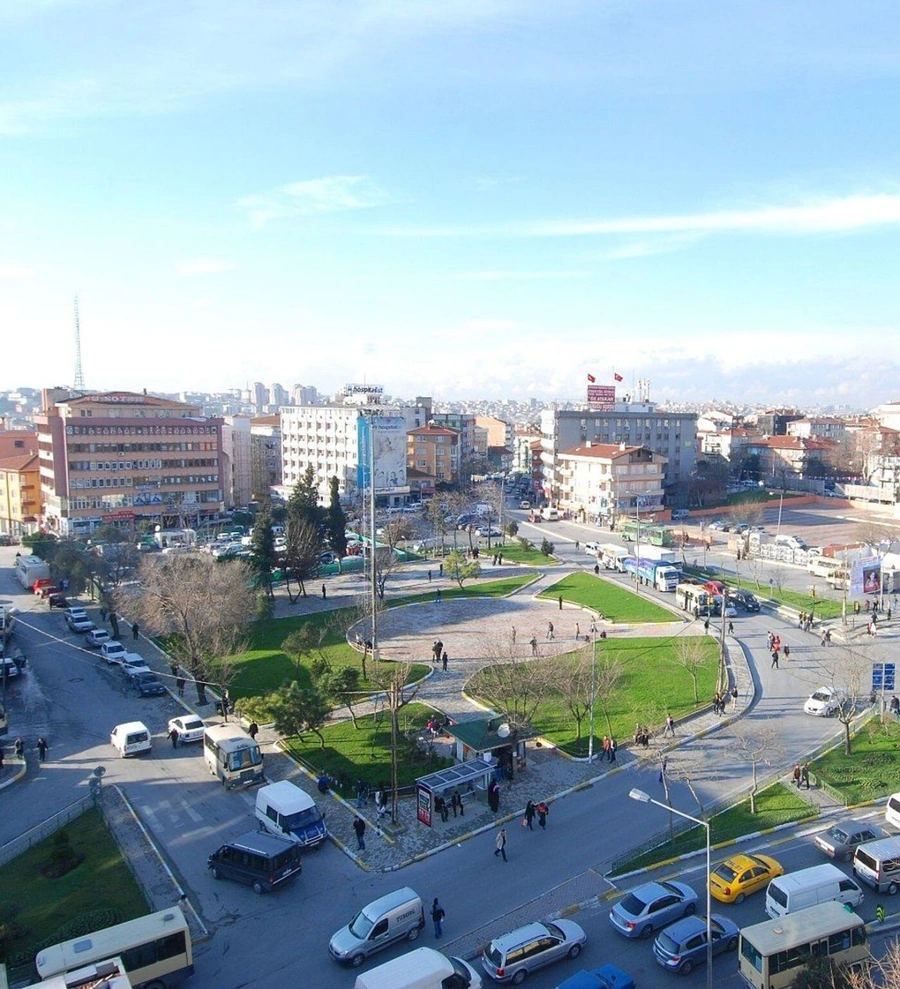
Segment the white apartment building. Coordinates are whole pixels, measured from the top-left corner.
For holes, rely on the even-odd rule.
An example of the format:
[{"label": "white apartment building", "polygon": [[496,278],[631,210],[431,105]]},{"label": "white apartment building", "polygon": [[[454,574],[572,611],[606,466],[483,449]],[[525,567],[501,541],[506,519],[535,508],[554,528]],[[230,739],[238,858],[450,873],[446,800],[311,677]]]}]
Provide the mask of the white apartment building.
[{"label": "white apartment building", "polygon": [[225,416],[223,420],[222,438],[223,450],[223,480],[225,488],[225,503],[227,508],[242,507],[248,506],[251,500],[251,419],[245,416]]},{"label": "white apartment building", "polygon": [[279,414],[252,418],[250,428],[250,448],[251,498],[256,501],[269,499],[273,488],[279,487],[282,483],[282,464],[281,419]]},{"label": "white apartment building", "polygon": [[574,517],[592,521],[610,522],[618,515],[652,514],[664,507],[664,481],[666,458],[645,447],[629,447],[625,445],[596,444],[588,443],[559,454],[557,473],[559,484],[558,508]]}]

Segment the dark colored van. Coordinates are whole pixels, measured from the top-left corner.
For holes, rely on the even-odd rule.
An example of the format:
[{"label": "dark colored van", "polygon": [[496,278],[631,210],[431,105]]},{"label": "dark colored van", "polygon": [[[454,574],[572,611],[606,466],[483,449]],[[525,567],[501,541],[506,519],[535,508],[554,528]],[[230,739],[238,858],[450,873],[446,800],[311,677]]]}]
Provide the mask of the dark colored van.
[{"label": "dark colored van", "polygon": [[259,831],[250,831],[223,845],[208,858],[208,867],[214,879],[227,878],[250,885],[257,894],[271,891],[276,886],[300,873],[302,869],[299,846],[289,839]]}]

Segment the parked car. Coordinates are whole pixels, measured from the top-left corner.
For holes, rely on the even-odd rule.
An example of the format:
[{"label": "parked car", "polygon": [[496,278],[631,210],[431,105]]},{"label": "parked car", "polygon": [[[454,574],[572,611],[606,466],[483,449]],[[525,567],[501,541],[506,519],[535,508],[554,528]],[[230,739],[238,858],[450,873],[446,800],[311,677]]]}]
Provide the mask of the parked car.
[{"label": "parked car", "polygon": [[495,526],[482,526],[477,529],[476,533],[479,537],[486,538],[498,538],[502,536],[501,530]]},{"label": "parked car", "polygon": [[102,643],[100,649],[101,656],[111,665],[115,665],[120,664],[126,653],[125,647],[118,641],[113,639],[109,639]]},{"label": "parked car", "polygon": [[0,684],[5,676],[8,679],[18,676],[20,672],[19,667],[11,657],[0,657]]},{"label": "parked car", "polygon": [[54,589],[54,593],[50,593],[46,597],[50,608],[64,609],[68,607],[68,600],[63,592]]},{"label": "parked car", "polygon": [[846,696],[841,689],[827,686],[823,686],[817,689],[807,700],[804,705],[804,710],[806,714],[823,717],[829,717],[839,712]]},{"label": "parked car", "polygon": [[67,619],[70,631],[81,634],[85,634],[95,629],[95,624],[86,616],[82,618],[77,618]]},{"label": "parked car", "polygon": [[877,840],[885,836],[885,832],[879,827],[873,824],[852,819],[844,819],[831,827],[826,831],[815,836],[814,844],[829,857],[837,860],[850,861],[859,845],[866,842]]},{"label": "parked car", "polygon": [[66,609],[64,616],[67,623],[71,623],[73,621],[87,619],[88,617],[86,610],[83,607],[71,606]]},{"label": "parked car", "polygon": [[747,896],[768,885],[770,880],[784,874],[784,870],[778,861],[766,855],[756,854],[748,855],[738,854],[724,861],[710,875],[710,891],[712,896],[724,903],[741,903]]},{"label": "parked car", "polygon": [[148,696],[161,696],[167,694],[167,689],[163,682],[156,674],[149,670],[143,671],[139,670],[132,674],[128,674],[141,697]]},{"label": "parked car", "polygon": [[63,594],[62,589],[53,583],[43,583],[37,582],[34,588],[34,594],[44,600],[55,594]]},{"label": "parked car", "polygon": [[586,934],[578,924],[568,920],[558,920],[554,922],[528,924],[509,933],[493,939],[483,952],[482,965],[488,976],[499,982],[510,982],[519,986],[529,973],[564,958],[574,958],[579,955],[586,940]]},{"label": "parked car", "polygon": [[722,520],[717,519],[709,523],[707,527],[708,529],[716,531],[728,531],[728,524]]},{"label": "parked car", "polygon": [[100,648],[106,642],[111,641],[111,637],[109,632],[95,627],[86,634],[85,643],[89,648]]},{"label": "parked car", "polygon": [[151,672],[144,659],[136,654],[125,654],[122,659],[120,664],[123,674],[129,679],[134,679],[139,673]]},{"label": "parked car", "polygon": [[169,720],[167,727],[167,734],[173,730],[177,731],[179,743],[185,743],[197,741],[202,741],[205,727],[203,720],[196,716],[192,715],[185,715]]},{"label": "parked car", "polygon": [[635,989],[635,981],[631,976],[611,964],[607,964],[596,968],[579,972],[560,983],[557,989]]},{"label": "parked car", "polygon": [[[705,964],[707,960],[707,929],[706,918],[694,915],[678,921],[659,933],[654,942],[653,951],[656,961],[667,970],[686,976],[699,964]],[[740,930],[737,924],[721,915],[710,915],[710,930],[713,955],[737,950]]]},{"label": "parked car", "polygon": [[697,907],[697,894],[689,885],[675,881],[646,883],[629,893],[613,907],[609,914],[610,922],[615,929],[626,936],[646,938],[675,920],[694,913]]}]

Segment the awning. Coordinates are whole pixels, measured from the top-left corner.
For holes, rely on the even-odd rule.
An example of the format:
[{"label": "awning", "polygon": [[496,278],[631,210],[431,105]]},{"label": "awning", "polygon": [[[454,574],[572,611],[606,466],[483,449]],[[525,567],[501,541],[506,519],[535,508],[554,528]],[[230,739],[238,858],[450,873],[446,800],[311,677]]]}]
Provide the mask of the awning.
[{"label": "awning", "polygon": [[489,764],[479,759],[458,764],[417,779],[416,784],[435,793],[458,787],[474,784],[492,776],[497,764],[495,759]]}]

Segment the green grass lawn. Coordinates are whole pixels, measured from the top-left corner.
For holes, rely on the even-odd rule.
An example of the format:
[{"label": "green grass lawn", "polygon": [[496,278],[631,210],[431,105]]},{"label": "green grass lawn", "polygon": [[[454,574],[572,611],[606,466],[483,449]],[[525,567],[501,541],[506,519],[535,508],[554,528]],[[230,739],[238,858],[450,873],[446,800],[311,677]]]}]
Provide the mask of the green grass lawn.
[{"label": "green grass lawn", "polygon": [[85,860],[73,870],[58,878],[49,879],[42,874],[41,867],[48,860],[53,847],[54,835],[47,838],[0,868],[0,907],[18,907],[14,920],[29,930],[12,942],[6,957],[18,965],[21,956],[27,956],[29,967],[38,948],[58,942],[60,928],[74,919],[102,907],[114,906],[118,919],[108,920],[104,926],[125,921],[149,913],[150,909],[99,812],[91,809],[65,826],[73,851],[85,854]]},{"label": "green grass lawn", "polygon": [[503,545],[492,548],[491,554],[496,551],[502,552],[504,562],[508,561],[535,567],[543,567],[554,566],[558,564],[557,558],[546,556],[540,552],[539,547],[529,548],[523,547],[517,538],[508,537]]},{"label": "green grass lawn", "polygon": [[[636,721],[660,728],[668,711],[678,719],[710,703],[715,690],[719,653],[717,642],[708,636],[673,637],[607,639],[597,641],[597,669],[601,670],[607,661],[620,661],[623,668],[623,676],[608,706],[609,725],[598,702],[595,708],[594,752],[598,751],[598,739],[609,732],[621,742],[631,738]],[[575,722],[561,695],[556,693],[539,705],[533,721],[539,731],[572,755],[586,755],[588,748],[588,722],[586,717],[582,725],[583,735],[579,743]],[[687,671],[676,664],[678,643],[695,643],[702,651],[702,662],[698,675],[699,705],[695,704],[692,681]],[[550,681],[565,682],[558,671],[577,662],[577,653],[536,661],[547,669]],[[493,706],[499,704],[484,693],[487,678],[477,673],[467,685],[467,692]]]},{"label": "green grass lawn", "polygon": [[[757,814],[750,814],[749,798],[711,818],[711,844],[715,844],[787,823],[817,816],[817,809],[801,797],[795,789],[778,783],[760,792],[756,798]],[[706,830],[698,826],[679,834],[673,841],[639,854],[617,866],[613,874],[620,874],[647,867],[679,855],[705,848]],[[654,808],[659,817],[661,830],[667,826],[667,812],[660,808]],[[728,849],[729,854],[739,854],[740,848]],[[692,809],[693,816],[702,817],[698,811]]]},{"label": "green grass lawn", "polygon": [[565,602],[577,604],[600,612],[611,621],[624,624],[639,623],[654,623],[678,620],[678,616],[664,609],[645,596],[636,594],[610,581],[601,579],[589,573],[570,573],[538,597],[555,601],[560,595]]},{"label": "green grass lawn", "polygon": [[[467,580],[461,588],[457,585],[442,588],[442,600],[453,598],[501,598],[513,593],[537,579],[537,574],[531,572],[513,574],[496,580]],[[392,607],[422,601],[431,601],[434,597],[434,590],[425,593],[396,598],[392,598],[388,601]]]},{"label": "green grass lawn", "polygon": [[[350,721],[329,725],[321,731],[326,740],[326,748],[322,749],[318,739],[312,734],[302,741],[295,739],[285,740],[288,749],[314,771],[326,771],[329,775],[345,782],[340,792],[345,796],[352,792],[357,779],[364,779],[371,789],[390,781],[391,722],[389,712],[383,711],[376,716],[366,716],[357,719],[359,730]],[[430,717],[435,713],[433,708],[412,702],[402,709],[399,716],[400,742],[399,786],[411,785],[417,778],[452,764],[451,760],[443,759],[433,754],[429,756],[412,741],[407,741],[404,736],[407,732],[421,731]]]},{"label": "green grass lawn", "polygon": [[837,790],[850,805],[878,798],[896,792],[900,786],[900,723],[892,720],[883,725],[876,717],[869,721],[853,736],[850,757],[845,754],[843,744],[811,764],[810,769],[813,776]]},{"label": "green grass lawn", "polygon": [[[351,608],[283,619],[271,619],[255,622],[251,629],[250,649],[235,657],[236,674],[229,690],[234,699],[264,694],[281,686],[285,680],[297,680],[304,688],[310,685],[310,664],[318,655],[327,660],[333,667],[350,666],[361,668],[360,655],[346,640],[346,628],[357,617]],[[297,662],[282,651],[281,644],[291,633],[305,625],[311,625],[317,637],[322,632],[321,645],[315,647]],[[413,663],[409,681],[421,679],[426,673],[428,666]],[[372,684],[361,681],[361,690],[373,688]]]}]

